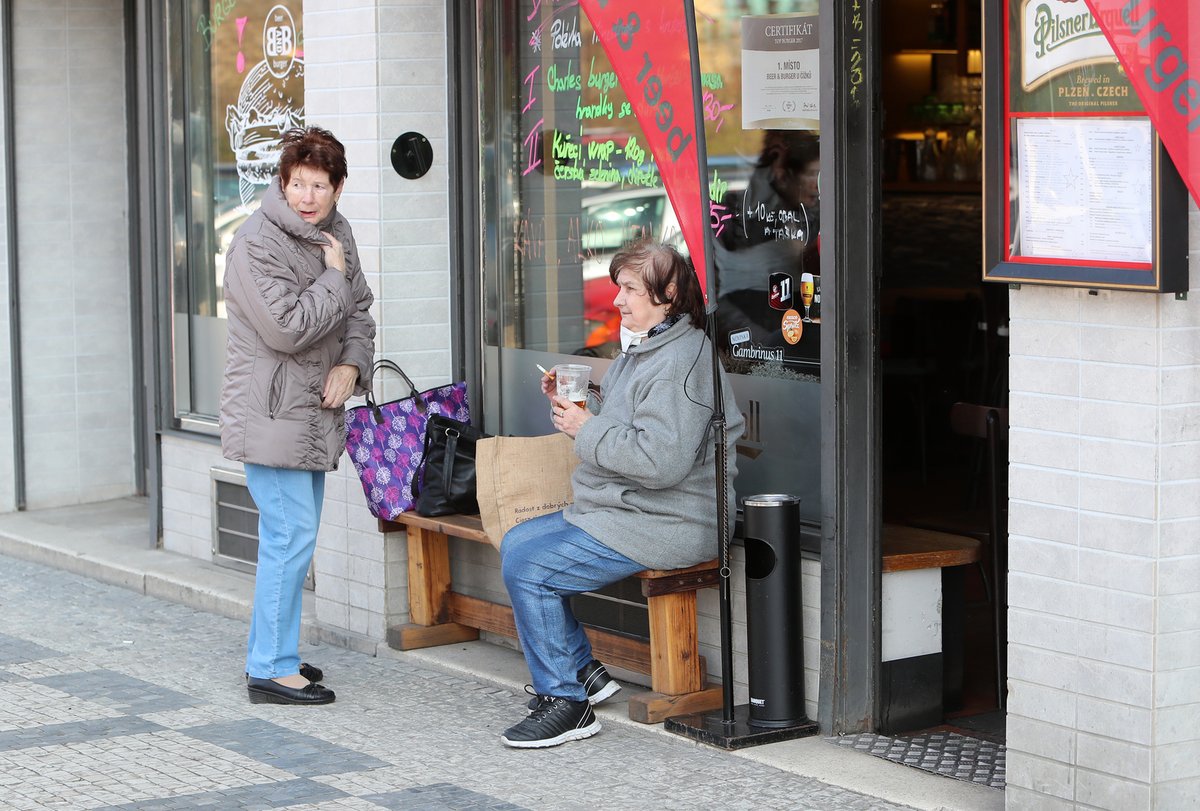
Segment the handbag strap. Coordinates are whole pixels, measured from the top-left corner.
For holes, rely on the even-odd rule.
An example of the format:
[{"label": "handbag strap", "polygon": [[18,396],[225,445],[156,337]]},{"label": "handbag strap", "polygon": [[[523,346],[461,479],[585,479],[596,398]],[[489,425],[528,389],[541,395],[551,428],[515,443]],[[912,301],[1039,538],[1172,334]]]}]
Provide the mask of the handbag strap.
[{"label": "handbag strap", "polygon": [[[410,391],[408,396],[414,400],[414,404],[418,411],[424,413],[427,407],[425,403],[421,400],[414,384],[404,371],[394,362],[389,359],[381,358],[374,363],[371,372],[372,381],[380,369],[387,369],[400,375],[408,386]],[[382,413],[375,401],[373,395],[373,387],[369,387],[365,400],[367,405],[371,410],[378,424],[383,421]]]},{"label": "handbag strap", "polygon": [[[414,497],[419,495],[424,471],[428,466],[430,455],[430,448],[436,432],[444,433],[446,440],[446,449],[443,461],[443,494],[450,494],[456,457],[458,440],[461,434],[458,428],[453,424],[442,425],[435,421],[439,419],[436,415],[426,427],[423,444],[422,459],[419,474],[413,477],[412,486]],[[447,423],[455,422],[447,419]]]},{"label": "handbag strap", "polygon": [[456,457],[457,445],[460,433],[457,429],[448,425],[445,429],[445,434],[447,439],[446,450],[446,458],[443,467],[443,493],[449,495],[451,492],[451,488]]}]

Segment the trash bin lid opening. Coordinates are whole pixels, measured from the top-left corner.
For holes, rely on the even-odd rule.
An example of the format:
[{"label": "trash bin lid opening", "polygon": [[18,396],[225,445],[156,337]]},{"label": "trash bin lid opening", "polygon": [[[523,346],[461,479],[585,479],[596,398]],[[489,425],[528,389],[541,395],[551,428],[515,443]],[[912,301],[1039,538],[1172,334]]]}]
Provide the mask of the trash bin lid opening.
[{"label": "trash bin lid opening", "polygon": [[787,494],[777,494],[762,494],[745,497],[742,502],[744,507],[767,507],[797,504],[801,501],[800,497]]}]

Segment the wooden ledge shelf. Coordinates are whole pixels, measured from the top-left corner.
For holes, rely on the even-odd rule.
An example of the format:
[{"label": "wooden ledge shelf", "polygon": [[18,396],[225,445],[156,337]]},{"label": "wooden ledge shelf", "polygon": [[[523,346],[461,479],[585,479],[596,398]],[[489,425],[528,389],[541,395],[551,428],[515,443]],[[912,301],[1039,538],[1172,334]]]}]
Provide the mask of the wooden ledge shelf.
[{"label": "wooden ledge shelf", "polygon": [[943,568],[978,563],[981,559],[980,541],[970,537],[907,526],[886,524],[883,531],[883,572],[891,572],[933,568]]}]

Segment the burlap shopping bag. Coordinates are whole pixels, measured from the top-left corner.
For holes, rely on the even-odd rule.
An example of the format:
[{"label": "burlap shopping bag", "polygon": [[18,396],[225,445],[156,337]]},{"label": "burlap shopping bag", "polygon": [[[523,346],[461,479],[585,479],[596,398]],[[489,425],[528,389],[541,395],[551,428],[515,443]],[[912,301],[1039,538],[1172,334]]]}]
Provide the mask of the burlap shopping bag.
[{"label": "burlap shopping bag", "polygon": [[557,433],[538,437],[512,437],[498,436],[479,439],[476,444],[476,485],[481,521],[490,541],[498,548],[505,533],[514,526],[534,517],[562,509],[573,500],[570,477],[578,460],[573,450],[573,440],[564,434]]}]

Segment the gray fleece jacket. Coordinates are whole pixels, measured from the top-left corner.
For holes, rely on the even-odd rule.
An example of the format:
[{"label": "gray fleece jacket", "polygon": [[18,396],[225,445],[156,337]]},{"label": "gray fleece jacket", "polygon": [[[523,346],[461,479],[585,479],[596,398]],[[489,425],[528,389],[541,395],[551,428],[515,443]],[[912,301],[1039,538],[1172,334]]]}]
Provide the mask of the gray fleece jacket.
[{"label": "gray fleece jacket", "polygon": [[[601,383],[602,402],[597,413],[583,424],[576,437],[574,449],[581,461],[572,477],[574,503],[563,510],[565,519],[616,551],[648,568],[665,569],[692,566],[717,556],[714,437],[709,430],[713,392],[711,349],[704,333],[685,317],[666,331],[621,354],[609,368]],[[730,489],[729,504],[730,531],[736,513],[732,482],[736,474],[735,444],[743,431],[744,419],[722,374],[726,418]]]}]

